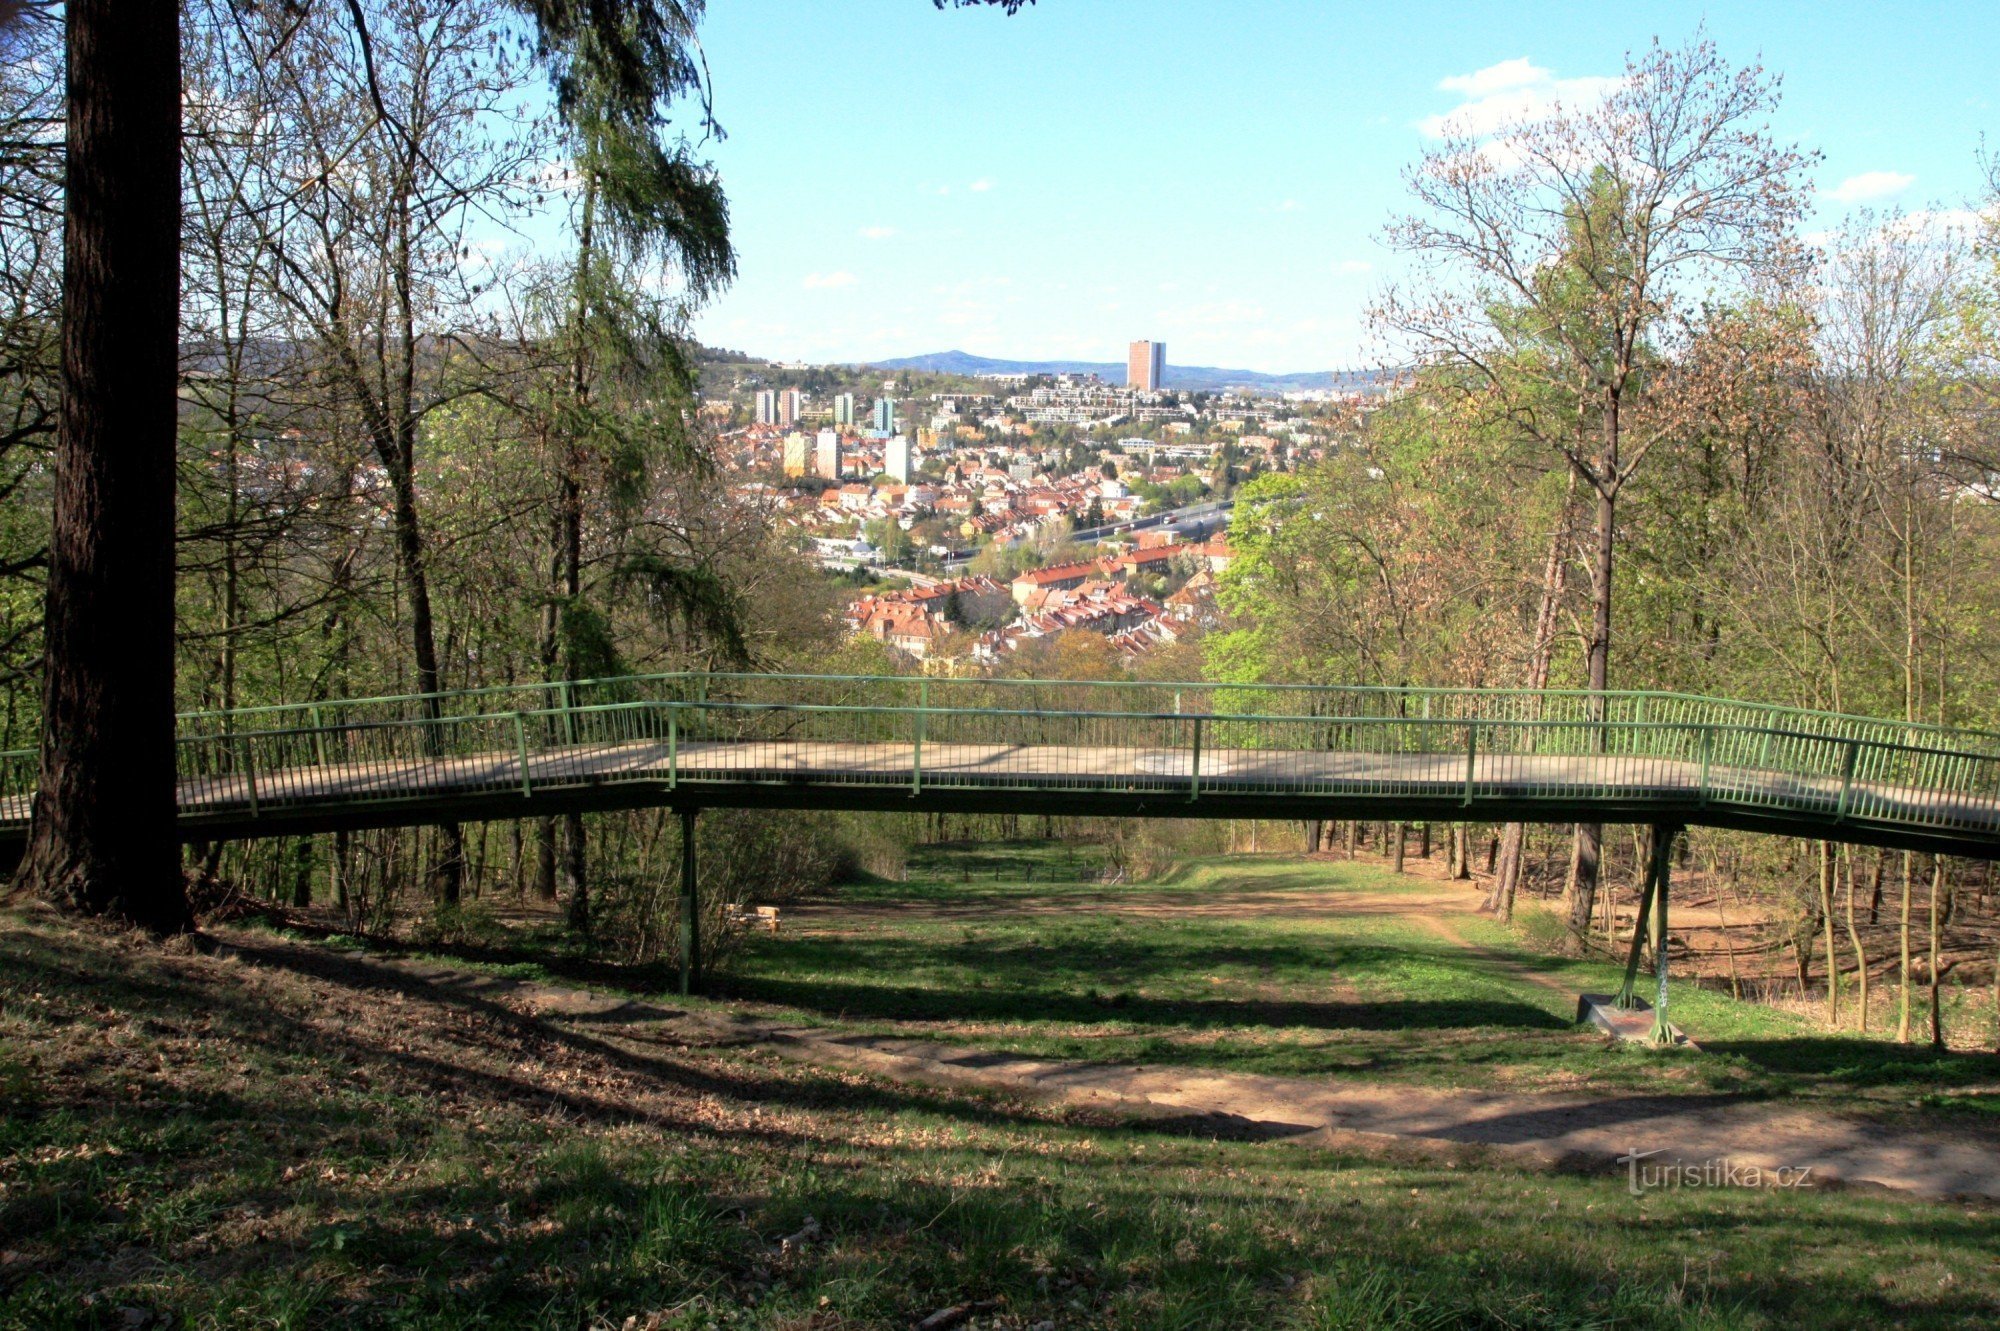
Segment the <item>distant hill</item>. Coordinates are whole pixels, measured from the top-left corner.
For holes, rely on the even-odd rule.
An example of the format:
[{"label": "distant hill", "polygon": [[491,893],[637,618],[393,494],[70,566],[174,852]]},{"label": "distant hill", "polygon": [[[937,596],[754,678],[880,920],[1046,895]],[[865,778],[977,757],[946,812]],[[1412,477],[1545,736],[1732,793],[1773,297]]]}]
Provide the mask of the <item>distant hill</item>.
[{"label": "distant hill", "polygon": [[[1272,392],[1336,388],[1366,392],[1387,382],[1384,372],[1366,370],[1305,372],[1277,374],[1248,370],[1167,364],[1164,387],[1211,392],[1233,386]],[[1108,383],[1123,385],[1127,366],[1117,362],[1055,361],[1020,361],[989,358],[955,350],[866,363],[873,368],[970,375],[991,374],[1096,374]]]}]

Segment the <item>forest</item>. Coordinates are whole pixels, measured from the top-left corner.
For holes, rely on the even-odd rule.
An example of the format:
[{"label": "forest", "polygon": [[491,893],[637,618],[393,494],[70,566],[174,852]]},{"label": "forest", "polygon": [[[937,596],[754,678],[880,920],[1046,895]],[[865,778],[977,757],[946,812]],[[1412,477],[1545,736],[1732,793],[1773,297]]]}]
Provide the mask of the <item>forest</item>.
[{"label": "forest", "polygon": [[[1696,38],[1639,52],[1604,103],[1441,144],[1408,166],[1409,208],[1385,233],[1415,277],[1379,292],[1371,313],[1384,364],[1403,367],[1394,397],[1296,473],[1261,476],[1238,492],[1220,629],[1138,668],[1155,679],[1681,690],[1973,729],[2000,729],[2000,434],[1993,428],[2000,302],[1995,193],[1964,208],[1858,216],[1834,234],[1806,233],[1813,155],[1770,134],[1780,82]],[[663,71],[659,117],[637,117],[585,59],[567,65],[560,115],[546,114],[549,36],[503,0],[433,0],[257,7],[195,0],[185,11],[174,676],[179,707],[202,710],[683,669],[898,670],[872,645],[842,641],[834,588],[757,507],[734,502],[719,466],[691,319],[734,275],[728,202],[703,153],[717,132],[693,61]],[[339,911],[355,930],[479,931],[485,902],[540,902],[553,945],[648,961],[671,947],[672,835],[667,814],[609,815],[192,847],[186,862],[198,903],[267,901]],[[0,90],[0,749],[32,750],[41,734],[60,361],[63,91],[57,26],[28,22]],[[1735,834],[1697,833],[1684,856],[1760,898],[1800,977],[1887,965],[1883,940],[1833,936],[1842,901],[1886,929],[1902,895],[1901,976],[1910,976],[1910,896],[1949,932],[1961,897],[1986,901],[1986,869]],[[949,831],[891,818],[738,814],[710,819],[713,910],[818,886],[845,869],[893,873],[908,844]],[[1587,826],[1555,835],[1515,827],[1446,832],[1456,870],[1490,872],[1489,908],[1511,917],[1518,892],[1561,897],[1570,947],[1614,923],[1597,890],[1641,858],[1625,834]],[[1095,642],[1051,643],[1019,668],[1096,677],[1127,669]],[[1124,846],[1137,833],[1078,821],[1067,832]]]}]

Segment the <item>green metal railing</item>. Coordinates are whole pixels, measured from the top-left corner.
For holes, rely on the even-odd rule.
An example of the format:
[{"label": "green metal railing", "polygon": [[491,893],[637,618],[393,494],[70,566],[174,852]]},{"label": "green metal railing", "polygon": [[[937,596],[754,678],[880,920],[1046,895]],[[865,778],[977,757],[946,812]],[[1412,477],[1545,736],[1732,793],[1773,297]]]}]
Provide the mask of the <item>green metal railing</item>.
[{"label": "green metal railing", "polygon": [[[248,815],[438,801],[650,782],[679,797],[727,802],[728,791],[772,782],[872,790],[886,799],[951,791],[1113,792],[1218,812],[1242,797],[1423,799],[1481,817],[1481,808],[1546,809],[1550,821],[1569,821],[1580,804],[1700,820],[1702,811],[1780,813],[1839,839],[1844,829],[1943,834],[2000,845],[2000,735],[1673,694],[682,673],[184,714],[179,725],[180,798],[185,813]],[[23,821],[36,774],[32,752],[0,753],[0,828]]]}]

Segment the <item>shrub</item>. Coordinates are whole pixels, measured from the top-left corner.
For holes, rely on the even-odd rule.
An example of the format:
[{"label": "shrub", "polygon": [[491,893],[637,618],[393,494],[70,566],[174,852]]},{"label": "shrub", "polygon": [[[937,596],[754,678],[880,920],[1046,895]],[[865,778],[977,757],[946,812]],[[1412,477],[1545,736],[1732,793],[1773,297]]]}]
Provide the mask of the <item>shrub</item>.
[{"label": "shrub", "polygon": [[1564,954],[1570,945],[1567,921],[1559,911],[1539,906],[1522,906],[1515,911],[1514,924],[1524,942],[1538,951],[1553,955]]}]

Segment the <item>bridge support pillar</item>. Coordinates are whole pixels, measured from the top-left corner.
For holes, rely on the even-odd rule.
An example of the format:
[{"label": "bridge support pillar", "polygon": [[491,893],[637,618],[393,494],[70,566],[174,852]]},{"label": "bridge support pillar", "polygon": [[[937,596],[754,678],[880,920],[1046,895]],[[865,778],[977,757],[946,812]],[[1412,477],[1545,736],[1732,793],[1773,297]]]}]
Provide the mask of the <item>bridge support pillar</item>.
[{"label": "bridge support pillar", "polygon": [[1673,841],[1682,828],[1657,826],[1653,830],[1653,874],[1656,879],[1652,925],[1652,939],[1657,985],[1651,1041],[1656,1046],[1674,1044],[1675,1034],[1668,1020],[1668,905]]},{"label": "bridge support pillar", "polygon": [[681,995],[688,996],[701,988],[698,885],[695,835],[698,809],[684,808],[679,811],[681,830],[681,899],[679,975]]},{"label": "bridge support pillar", "polygon": [[[1637,911],[1622,984],[1615,1001],[1620,1010],[1631,1011],[1635,1005],[1634,992],[1643,940],[1650,934],[1653,940],[1659,1003],[1656,1013],[1655,1037],[1663,1027],[1667,976],[1664,937],[1673,840],[1683,829],[1670,825],[1654,825],[1652,835],[1647,870]],[[1612,909],[1607,898],[1606,910]]]}]

